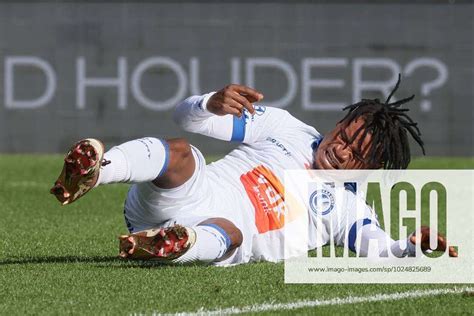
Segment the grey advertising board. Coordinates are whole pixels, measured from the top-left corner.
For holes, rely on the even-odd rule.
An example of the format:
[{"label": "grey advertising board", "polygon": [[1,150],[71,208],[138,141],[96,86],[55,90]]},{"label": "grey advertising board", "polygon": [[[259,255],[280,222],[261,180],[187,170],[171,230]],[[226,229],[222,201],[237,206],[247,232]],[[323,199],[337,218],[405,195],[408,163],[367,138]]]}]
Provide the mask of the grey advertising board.
[{"label": "grey advertising board", "polygon": [[[263,92],[265,105],[283,107],[324,134],[342,117],[341,108],[362,98],[384,98],[394,84],[399,72],[403,77],[402,85],[396,96],[398,100],[411,94],[417,95],[410,105],[412,117],[419,122],[429,155],[473,155],[473,4],[466,1],[429,1],[424,3],[407,1],[334,1],[294,1],[234,2],[204,1],[166,2],[53,2],[32,2],[28,3],[0,2],[0,152],[64,152],[73,141],[86,137],[98,137],[108,145],[143,136],[171,137],[186,136],[206,154],[223,153],[233,146],[224,142],[184,133],[175,126],[171,119],[172,107],[187,96],[216,90],[232,82],[250,85]],[[413,154],[420,155],[421,151],[414,147]]]}]

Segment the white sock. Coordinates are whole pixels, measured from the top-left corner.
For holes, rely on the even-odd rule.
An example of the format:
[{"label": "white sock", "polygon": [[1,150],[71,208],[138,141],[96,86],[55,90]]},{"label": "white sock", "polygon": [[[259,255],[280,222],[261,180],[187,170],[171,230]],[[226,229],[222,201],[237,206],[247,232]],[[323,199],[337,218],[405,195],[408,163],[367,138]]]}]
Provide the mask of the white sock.
[{"label": "white sock", "polygon": [[193,227],[196,233],[196,242],[192,247],[181,256],[173,261],[176,263],[190,263],[198,261],[198,262],[209,263],[214,261],[222,257],[226,253],[230,246],[231,242],[229,237],[225,231],[217,225],[211,224],[206,224]]},{"label": "white sock", "polygon": [[165,172],[168,164],[169,156],[168,143],[157,138],[147,137],[140,139],[130,141],[114,147],[104,154],[104,158],[111,162],[101,168],[98,180],[96,185],[121,182],[128,183],[136,183],[153,181],[158,177]]}]

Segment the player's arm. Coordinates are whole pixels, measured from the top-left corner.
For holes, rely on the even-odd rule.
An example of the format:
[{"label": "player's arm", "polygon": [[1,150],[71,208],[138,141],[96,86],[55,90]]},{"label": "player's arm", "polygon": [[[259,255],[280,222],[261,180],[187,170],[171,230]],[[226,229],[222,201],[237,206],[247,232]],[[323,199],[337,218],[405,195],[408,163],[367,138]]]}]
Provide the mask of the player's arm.
[{"label": "player's arm", "polygon": [[[448,247],[445,236],[432,231],[429,227],[421,226],[420,231],[412,233],[407,239],[395,240],[380,227],[371,207],[367,205],[363,197],[347,190],[345,192],[348,207],[346,207],[349,223],[347,235],[348,248],[362,257],[369,257],[369,245],[376,240],[378,244],[376,257],[386,257],[390,251],[395,257],[415,256],[416,244],[420,244],[420,247],[423,252],[431,250],[444,251],[448,250],[449,256],[453,257],[457,257],[457,250],[453,247]],[[437,249],[430,249],[430,234],[437,234]]]},{"label": "player's arm", "polygon": [[295,119],[286,111],[276,108],[254,106],[254,103],[263,100],[263,95],[259,92],[244,85],[229,85],[218,91],[200,96],[192,96],[185,100],[177,106],[174,115],[174,119],[185,131],[201,134],[222,140],[248,143],[252,143],[273,134],[278,130],[284,128],[284,123]]}]

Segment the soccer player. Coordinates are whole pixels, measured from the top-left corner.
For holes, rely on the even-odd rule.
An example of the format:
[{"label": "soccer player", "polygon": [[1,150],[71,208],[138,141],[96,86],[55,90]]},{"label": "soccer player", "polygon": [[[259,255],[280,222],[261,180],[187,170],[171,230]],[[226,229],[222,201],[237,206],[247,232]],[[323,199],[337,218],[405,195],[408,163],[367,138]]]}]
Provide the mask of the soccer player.
[{"label": "soccer player", "polygon": [[[111,183],[132,183],[124,207],[125,221],[130,234],[120,237],[120,257],[135,259],[152,259],[173,264],[201,262],[222,265],[241,263],[260,260],[277,261],[285,258],[283,243],[285,224],[291,220],[287,215],[282,181],[284,170],[310,168],[333,169],[347,169],[406,168],[410,160],[408,133],[423,147],[418,128],[400,106],[414,97],[388,103],[398,84],[385,103],[375,100],[364,100],[348,107],[348,113],[325,138],[313,128],[295,118],[285,110],[255,105],[264,97],[259,91],[240,85],[229,85],[217,92],[189,97],[175,108],[174,119],[184,130],[224,140],[243,143],[224,158],[208,165],[200,151],[183,139],[160,139],[149,137],[130,141],[112,148],[106,152],[102,143],[95,139],[85,139],[75,144],[67,154],[62,172],[51,191],[63,205],[73,202],[95,187]],[[366,244],[370,238],[386,239],[392,252],[401,257],[414,252],[415,237],[422,241],[422,248],[428,249],[429,230],[422,230],[421,236],[410,236],[407,247],[403,247],[407,240],[393,241],[378,226],[369,206],[359,215],[353,209],[358,197],[348,189],[344,211],[350,225],[344,228],[333,222],[336,232],[332,235],[316,230],[314,214],[309,214],[309,231],[312,236],[319,234],[320,238],[309,238],[308,250],[327,244],[333,238],[337,245],[343,245],[351,227],[362,229],[348,238],[349,248],[363,256],[368,255]],[[439,250],[446,250],[446,241],[438,236]],[[379,255],[387,254],[388,248],[380,247]],[[323,225],[331,225],[330,219],[323,220]],[[450,249],[450,254],[455,255],[454,249]]]}]

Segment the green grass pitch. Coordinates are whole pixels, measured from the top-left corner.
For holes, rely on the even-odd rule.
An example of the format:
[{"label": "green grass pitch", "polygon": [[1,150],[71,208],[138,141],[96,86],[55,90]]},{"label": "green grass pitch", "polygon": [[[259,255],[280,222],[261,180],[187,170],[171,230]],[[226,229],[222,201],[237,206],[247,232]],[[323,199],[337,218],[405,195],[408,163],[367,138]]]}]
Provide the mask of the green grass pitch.
[{"label": "green grass pitch", "polygon": [[[226,268],[204,267],[165,267],[136,262],[125,262],[117,259],[118,247],[117,235],[126,232],[122,214],[124,198],[127,191],[127,185],[113,185],[95,190],[79,201],[67,207],[61,207],[48,192],[62,165],[60,155],[0,155],[0,315],[25,314],[37,315],[68,314],[103,314],[118,315],[187,312],[192,312],[202,308],[206,310],[266,303],[285,303],[303,300],[328,299],[439,288],[454,288],[454,285],[288,285],[283,283],[283,264],[259,263]],[[380,302],[298,309],[297,314],[331,313],[344,314],[350,313],[423,314],[431,313],[442,314],[462,313],[469,314],[474,310],[474,300],[471,294],[458,294]],[[419,169],[444,168],[461,169],[474,167],[474,158],[461,159],[423,158],[414,161],[410,167]]]}]

